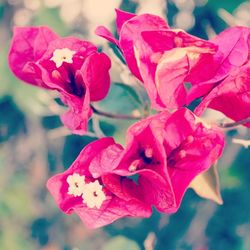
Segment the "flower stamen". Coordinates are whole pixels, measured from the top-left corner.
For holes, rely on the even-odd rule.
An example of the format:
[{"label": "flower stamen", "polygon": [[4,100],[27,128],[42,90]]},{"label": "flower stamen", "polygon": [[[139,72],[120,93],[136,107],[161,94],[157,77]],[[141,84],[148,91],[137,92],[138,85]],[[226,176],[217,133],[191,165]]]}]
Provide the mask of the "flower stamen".
[{"label": "flower stamen", "polygon": [[146,147],[144,151],[144,154],[146,158],[152,158],[153,156],[153,149],[150,147]]},{"label": "flower stamen", "polygon": [[134,160],[131,164],[128,169],[130,172],[133,172],[137,170],[137,169],[141,164],[141,160],[139,159],[135,160]]}]

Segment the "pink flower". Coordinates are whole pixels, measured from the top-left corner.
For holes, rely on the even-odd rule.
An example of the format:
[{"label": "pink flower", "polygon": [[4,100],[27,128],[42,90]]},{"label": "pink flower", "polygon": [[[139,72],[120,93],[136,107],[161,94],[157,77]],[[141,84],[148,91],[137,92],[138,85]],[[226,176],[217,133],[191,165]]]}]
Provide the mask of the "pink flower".
[{"label": "pink flower", "polygon": [[153,107],[160,110],[167,108],[171,110],[182,106],[186,104],[187,94],[184,83],[186,82],[190,72],[194,68],[199,68],[196,70],[202,70],[203,66],[198,67],[198,62],[208,57],[209,58],[216,52],[217,46],[212,43],[187,34],[185,31],[173,29],[170,29],[164,20],[157,16],[149,14],[145,14],[137,16],[117,10],[117,25],[119,36],[118,41],[112,37],[112,34],[103,27],[98,27],[96,33],[101,36],[116,44],[121,50],[131,71],[138,79],[142,80],[150,98]]},{"label": "pink flower", "polygon": [[[235,69],[231,71],[229,75],[206,95],[198,106],[195,110],[196,115],[201,115],[202,113],[207,107],[213,109],[217,110],[223,113],[230,118],[236,121],[239,121],[244,119],[250,117],[250,62],[247,64],[242,66]],[[250,123],[243,124],[250,128]]]},{"label": "pink flower", "polygon": [[183,108],[170,115],[172,116],[167,121],[164,129],[165,131],[165,140],[164,144],[167,156],[168,173],[171,180],[173,190],[174,190],[177,208],[179,207],[184,194],[190,183],[196,176],[210,168],[214,164],[215,164],[221,155],[224,147],[224,134],[220,129],[215,126],[209,125],[205,123],[198,117],[187,109]]},{"label": "pink flower", "polygon": [[[232,71],[241,66],[245,64],[249,61],[249,50],[250,46],[249,42],[250,36],[250,30],[248,27],[244,27],[236,26],[227,29],[219,34],[214,38],[210,40],[219,47],[217,51],[212,57],[207,57],[197,63],[201,66],[192,69],[188,80],[192,83],[193,87],[189,90],[187,103],[189,103],[199,97],[203,96],[209,93],[212,89],[218,83],[227,77],[230,73]],[[202,66],[206,66],[201,70],[200,70]],[[207,64],[210,67],[206,67]]]},{"label": "pink flower", "polygon": [[[141,121],[131,126],[128,130],[125,150],[122,155],[118,166],[112,172],[125,176],[138,176],[137,187],[140,191],[142,200],[151,205],[154,205],[160,212],[171,213],[176,212],[179,207],[184,194],[192,180],[199,174],[210,168],[218,159],[221,156],[224,145],[224,137],[222,132],[218,128],[206,125],[196,116],[190,111],[183,108],[170,115],[164,112]],[[117,184],[115,190],[122,190],[121,186]]]},{"label": "pink flower", "polygon": [[[136,186],[131,182],[133,181],[114,174],[104,174],[111,173],[116,166],[116,159],[121,153],[123,149],[120,145],[114,143],[113,138],[103,138],[87,145],[81,152],[73,164],[65,172],[56,175],[49,179],[47,183],[47,187],[51,193],[60,208],[64,213],[69,214],[73,211],[77,213],[83,222],[90,228],[97,228],[109,224],[118,219],[125,216],[134,216],[149,217],[151,214],[151,208],[138,199],[138,193],[132,189]],[[119,194],[115,188],[120,185],[124,185],[124,189]],[[102,175],[97,174],[102,172]]]},{"label": "pink flower", "polygon": [[139,79],[142,80],[139,68],[137,63],[136,54],[134,47],[135,42],[140,40],[140,35],[141,31],[146,30],[150,30],[160,28],[169,28],[165,21],[161,18],[155,15],[149,14],[143,14],[138,17],[134,14],[130,13],[117,9],[116,10],[116,25],[119,37],[119,40],[115,39],[111,32],[106,29],[105,27],[101,26],[97,27],[96,34],[103,37],[117,45],[121,50],[125,58],[129,68],[134,75]]},{"label": "pink flower", "polygon": [[172,114],[165,112],[149,117],[134,124],[128,129],[125,150],[110,138],[101,139],[86,146],[68,170],[51,178],[46,185],[64,213],[76,212],[87,226],[96,228],[108,224],[119,218],[126,216],[135,216],[148,217],[151,213],[152,204],[161,212],[170,213],[177,212],[184,194],[192,180],[199,174],[205,171],[215,163],[221,155],[224,145],[223,133],[217,128],[203,123],[201,119],[188,110],[184,108]]},{"label": "pink flower", "polygon": [[164,141],[164,124],[169,116],[168,112],[164,112],[159,115],[153,116],[138,122],[133,125],[128,129],[127,133],[125,150],[122,156],[118,167],[114,170],[117,174],[125,176],[138,176],[137,186],[142,194],[142,200],[151,205],[154,205],[160,212],[170,213],[175,211],[176,205],[174,194],[172,188],[171,181],[168,174],[167,165],[167,157],[163,143]]},{"label": "pink flower", "polygon": [[108,57],[103,53],[99,53],[96,46],[89,42],[72,37],[61,38],[47,27],[18,27],[14,29],[14,35],[10,49],[9,56],[9,65],[14,74],[21,80],[33,85],[47,89],[56,90],[61,94],[61,99],[69,108],[68,112],[61,117],[64,124],[75,133],[82,135],[87,128],[87,121],[92,112],[89,105],[91,101],[98,101],[104,98],[108,91],[110,83],[109,70],[111,65]]},{"label": "pink flower", "polygon": [[[250,117],[250,81],[249,77],[250,69],[249,57],[250,53],[250,29],[246,27],[232,27],[221,33],[212,40],[214,43],[218,45],[218,50],[217,52],[210,61],[204,61],[199,63],[209,65],[209,70],[198,73],[195,69],[191,74],[194,85],[189,94],[189,102],[198,97],[203,96],[203,100],[195,110],[196,115],[201,115],[207,107],[220,111],[230,118],[236,121],[239,121],[244,119]],[[245,126],[250,127],[249,123]]]}]

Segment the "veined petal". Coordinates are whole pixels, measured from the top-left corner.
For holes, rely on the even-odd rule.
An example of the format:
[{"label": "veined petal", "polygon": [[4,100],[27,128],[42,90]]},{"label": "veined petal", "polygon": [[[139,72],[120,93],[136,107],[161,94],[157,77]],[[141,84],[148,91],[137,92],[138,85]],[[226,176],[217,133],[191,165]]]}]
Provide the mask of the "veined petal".
[{"label": "veined petal", "polygon": [[50,28],[43,26],[38,27],[15,27],[13,37],[10,48],[8,58],[10,67],[15,76],[27,83],[41,87],[48,88],[44,83],[42,79],[41,71],[39,67],[36,63],[43,55],[46,51],[50,42],[58,38],[57,34],[55,34]]}]

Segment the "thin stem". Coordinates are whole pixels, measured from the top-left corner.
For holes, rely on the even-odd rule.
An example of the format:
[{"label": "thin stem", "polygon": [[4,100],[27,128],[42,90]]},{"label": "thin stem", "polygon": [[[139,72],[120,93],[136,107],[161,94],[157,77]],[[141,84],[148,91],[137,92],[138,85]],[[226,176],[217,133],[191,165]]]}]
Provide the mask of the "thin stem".
[{"label": "thin stem", "polygon": [[241,125],[243,125],[249,122],[250,122],[250,117],[246,118],[242,120],[235,122],[227,123],[223,123],[219,124],[219,127],[224,128],[230,128],[235,127]]},{"label": "thin stem", "polygon": [[98,115],[114,119],[123,119],[138,120],[143,118],[142,116],[134,115],[117,114],[115,114],[99,110],[92,105],[91,106],[91,107],[94,113]]}]

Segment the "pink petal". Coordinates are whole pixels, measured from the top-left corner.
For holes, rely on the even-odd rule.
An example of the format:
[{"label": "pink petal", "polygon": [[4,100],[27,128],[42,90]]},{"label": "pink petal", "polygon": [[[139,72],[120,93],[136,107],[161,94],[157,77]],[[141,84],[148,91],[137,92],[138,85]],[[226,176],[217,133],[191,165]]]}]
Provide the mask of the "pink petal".
[{"label": "pink petal", "polygon": [[83,73],[84,83],[89,87],[90,95],[90,100],[93,101],[98,101],[102,99],[107,95],[110,85],[110,81],[109,70],[111,66],[111,62],[109,58],[106,54],[102,53],[95,53],[87,57],[81,69],[82,73]]},{"label": "pink petal", "polygon": [[205,171],[215,163],[221,155],[224,147],[224,136],[222,131],[215,127],[209,128],[199,121],[191,111],[183,108],[177,111],[168,119],[165,130],[166,130],[166,140],[165,144],[168,155],[168,170],[172,185],[175,195],[177,208],[179,207],[184,194],[193,178],[202,172]]},{"label": "pink petal", "polygon": [[[250,29],[246,27],[235,27],[229,28],[218,35],[210,41],[218,46],[218,50],[216,54],[208,59],[208,57],[200,61],[197,66],[191,72],[188,80],[191,81],[194,86],[191,90],[188,97],[188,103],[195,99],[200,97],[208,93],[214,86],[218,82],[224,79],[228,74],[238,66],[242,65],[246,62],[248,58],[249,48],[248,42],[250,37]],[[204,65],[209,65],[209,67],[204,67]]]},{"label": "pink petal", "polygon": [[106,150],[101,153],[96,157],[93,160],[89,166],[89,170],[91,173],[93,177],[97,178],[104,175],[112,172],[118,165],[120,161],[120,158],[122,154],[123,149],[121,145],[117,144],[112,144],[106,148]]},{"label": "pink petal", "polygon": [[209,42],[190,35],[183,31],[166,29],[158,29],[160,30],[144,31],[141,34],[143,39],[141,44],[138,42],[136,48],[138,52],[138,62],[145,87],[151,100],[153,107],[160,110],[164,108],[167,108],[171,110],[182,106],[186,104],[186,91],[184,85],[184,83],[188,77],[192,68],[194,68],[199,61],[215,53],[217,46]]},{"label": "pink petal", "polygon": [[[239,121],[244,119],[250,117],[250,72],[250,65],[249,63],[240,68],[236,69],[222,82],[218,85],[206,96],[204,98],[197,108],[196,108],[195,112],[199,115],[208,107],[219,111],[223,113],[230,118],[236,121]],[[250,127],[249,123],[244,125]]]},{"label": "pink petal", "polygon": [[195,129],[196,125],[196,120],[195,116],[192,112],[185,108],[181,108],[175,112],[171,115],[167,121],[164,129],[166,133],[166,137],[165,144],[167,155],[168,155],[184,141],[188,136],[192,134]]},{"label": "pink petal", "polygon": [[28,83],[42,87],[47,88],[47,86],[43,83],[40,69],[35,63],[40,59],[47,49],[50,42],[54,40],[58,37],[54,32],[47,27],[43,26],[38,27],[18,27],[14,28],[14,33],[10,48],[9,55],[9,65],[14,74],[20,79]]},{"label": "pink petal", "polygon": [[168,28],[168,26],[164,20],[158,16],[153,15],[149,14],[141,14],[143,15],[136,16],[132,18],[124,23],[120,32],[120,47],[123,53],[127,63],[131,71],[138,79],[142,80],[139,69],[137,64],[136,57],[134,49],[135,44],[141,42],[141,33],[142,31]]},{"label": "pink petal", "polygon": [[178,54],[178,50],[182,50],[177,48],[176,55],[174,53],[174,48],[170,53],[166,52],[164,56],[166,58],[161,60],[157,67],[155,75],[155,81],[157,90],[160,97],[165,106],[170,110],[180,107],[184,106],[186,103],[186,91],[183,83],[189,71],[189,63],[188,58],[185,52],[184,52],[179,59],[177,55]]},{"label": "pink petal", "polygon": [[116,25],[118,34],[120,34],[120,31],[124,23],[132,18],[136,16],[135,14],[123,11],[119,9],[115,9],[116,13]]},{"label": "pink petal", "polygon": [[143,191],[145,199],[146,202],[155,206],[158,211],[166,213],[171,213],[176,212],[176,203],[175,198],[174,191],[172,187],[172,184],[168,182],[160,175],[156,172],[151,170],[145,170],[147,169],[138,171],[139,177],[138,183],[140,187]]},{"label": "pink petal", "polygon": [[[88,129],[88,120],[91,115],[92,115],[92,111],[90,107],[90,98],[89,89],[86,85],[84,88],[84,96],[81,98],[72,94],[70,94],[64,90],[61,90],[61,99],[64,103],[66,105],[69,107],[69,110],[61,116],[61,119],[64,125],[70,129],[73,133],[81,135],[85,134],[85,133]],[[81,73],[80,70],[76,72],[75,82],[83,83],[82,77],[83,79],[82,71]]]},{"label": "pink petal", "polygon": [[150,208],[146,207],[141,203],[135,202],[134,200],[126,201],[120,199],[116,197],[106,201],[105,202],[100,210],[96,209],[88,209],[76,208],[75,211],[86,225],[90,228],[98,228],[106,225],[111,223],[120,218],[127,216],[133,216],[148,217],[152,214]]},{"label": "pink petal", "polygon": [[106,39],[112,43],[113,43],[117,46],[119,47],[119,42],[107,28],[103,26],[98,26],[95,31],[95,34]]}]

